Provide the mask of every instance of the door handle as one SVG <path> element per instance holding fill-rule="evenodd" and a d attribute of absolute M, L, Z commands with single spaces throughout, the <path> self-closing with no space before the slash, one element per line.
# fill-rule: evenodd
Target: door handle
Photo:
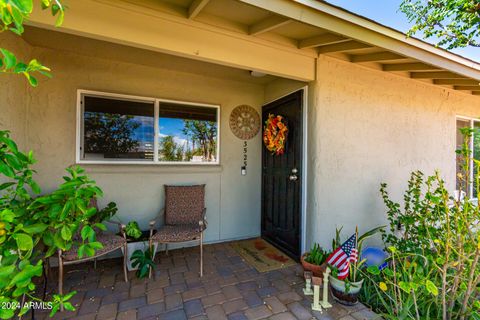
<path fill-rule="evenodd" d="M 289 178 L 290 181 L 294 181 L 298 180 L 298 176 L 294 174 L 292 175 L 290 175 Z"/>

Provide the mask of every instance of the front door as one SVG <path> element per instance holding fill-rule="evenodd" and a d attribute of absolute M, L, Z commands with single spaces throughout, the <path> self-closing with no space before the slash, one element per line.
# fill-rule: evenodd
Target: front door
<path fill-rule="evenodd" d="M 263 144 L 262 159 L 262 237 L 292 257 L 298 259 L 300 255 L 301 218 L 302 178 L 302 119 L 303 89 L 263 106 L 261 122 L 265 123 L 271 113 L 275 116 L 279 115 L 283 117 L 288 129 L 284 153 L 280 155 L 273 155 Z"/>

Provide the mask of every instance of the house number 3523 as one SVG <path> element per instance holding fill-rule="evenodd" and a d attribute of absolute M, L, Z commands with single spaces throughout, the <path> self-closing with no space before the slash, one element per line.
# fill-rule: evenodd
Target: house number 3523
<path fill-rule="evenodd" d="M 247 158 L 248 145 L 246 139 L 243 143 L 243 166 L 241 168 L 241 173 L 242 175 L 246 175 L 247 171 L 247 164 L 248 156 Z"/>

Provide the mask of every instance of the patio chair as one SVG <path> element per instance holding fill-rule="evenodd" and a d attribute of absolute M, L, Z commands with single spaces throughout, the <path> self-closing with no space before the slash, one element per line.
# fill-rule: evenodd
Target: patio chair
<path fill-rule="evenodd" d="M 165 207 L 160 211 L 159 218 L 150 221 L 150 237 L 149 244 L 150 248 L 155 243 L 165 244 L 165 251 L 168 255 L 168 245 L 174 243 L 199 242 L 200 250 L 200 276 L 203 277 L 203 233 L 207 226 L 205 216 L 206 212 L 205 203 L 205 185 L 179 186 L 171 186 L 165 185 Z M 162 214 L 164 217 L 164 225 L 155 231 L 155 226 L 159 221 Z M 151 269 L 149 275 L 151 278 Z"/>
<path fill-rule="evenodd" d="M 110 223 L 118 226 L 120 236 L 109 232 L 97 232 L 96 237 L 96 241 L 102 244 L 104 248 L 96 250 L 94 256 L 79 258 L 78 255 L 78 245 L 72 245 L 71 249 L 67 251 L 58 250 L 58 265 L 59 269 L 58 282 L 58 291 L 61 296 L 63 293 L 63 270 L 65 265 L 75 264 L 93 260 L 96 269 L 96 259 L 102 256 L 119 249 L 124 249 L 123 268 L 125 282 L 128 282 L 127 267 L 126 269 L 128 253 L 127 252 L 127 243 L 125 231 L 125 226 L 120 223 L 115 221 L 108 220 L 102 222 Z M 90 206 L 96 207 L 98 212 L 98 207 L 96 199 L 92 199 Z M 79 234 L 75 235 L 75 236 L 79 242 L 81 242 L 81 238 Z M 63 311 L 63 304 L 60 309 Z"/>

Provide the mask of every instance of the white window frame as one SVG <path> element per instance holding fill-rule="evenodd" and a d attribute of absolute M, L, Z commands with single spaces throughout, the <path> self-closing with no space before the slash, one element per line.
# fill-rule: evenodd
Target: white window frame
<path fill-rule="evenodd" d="M 459 120 L 468 121 L 471 129 L 475 129 L 474 123 L 480 123 L 480 119 L 472 117 L 462 116 L 457 115 L 455 119 L 455 125 L 456 131 L 458 130 L 457 125 L 457 120 Z M 469 163 L 469 171 L 470 175 L 469 177 L 469 181 L 473 181 L 474 177 L 474 163 L 472 159 Z M 473 183 L 469 183 L 468 190 L 469 194 L 468 195 L 469 197 L 473 197 L 474 191 L 473 189 L 474 185 Z M 472 137 L 469 142 L 469 148 L 471 153 L 471 157 L 473 158 L 473 154 L 474 142 Z M 455 177 L 455 183 L 456 185 L 456 181 L 457 177 Z"/>
<path fill-rule="evenodd" d="M 76 128 L 76 154 L 75 156 L 77 164 L 93 164 L 116 165 L 124 165 L 128 164 L 139 165 L 168 165 L 191 166 L 211 166 L 220 165 L 220 130 L 221 126 L 220 121 L 220 105 L 193 102 L 150 97 L 129 95 L 80 89 L 77 92 Z M 81 147 L 83 147 L 83 122 L 84 106 L 83 99 L 85 95 L 113 98 L 143 102 L 149 102 L 154 104 L 154 161 L 124 160 L 87 160 L 81 159 Z M 216 161 L 209 162 L 163 161 L 159 161 L 158 149 L 159 135 L 160 131 L 159 124 L 159 114 L 160 106 L 161 102 L 212 108 L 216 108 L 217 122 L 217 134 Z"/>

